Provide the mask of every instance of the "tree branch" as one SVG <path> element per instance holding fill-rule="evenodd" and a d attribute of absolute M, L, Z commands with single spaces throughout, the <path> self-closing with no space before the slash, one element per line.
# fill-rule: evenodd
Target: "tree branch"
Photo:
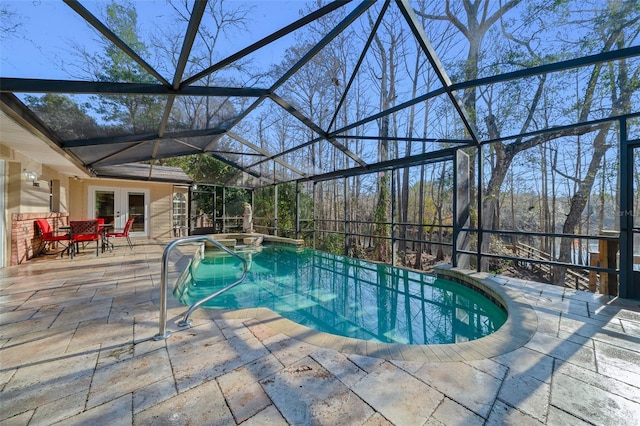
<path fill-rule="evenodd" d="M 552 166 L 552 170 L 568 180 L 572 181 L 575 183 L 581 183 L 581 179 L 577 178 L 573 176 L 567 175 L 569 174 L 564 173 L 554 166 Z"/>
<path fill-rule="evenodd" d="M 545 142 L 562 137 L 571 136 L 583 135 L 597 130 L 601 130 L 611 125 L 608 123 L 602 123 L 595 125 L 554 131 L 533 137 L 533 138 L 513 143 L 506 146 L 507 153 L 514 156 L 518 153 Z"/>
<path fill-rule="evenodd" d="M 505 4 L 501 6 L 498 10 L 485 21 L 480 25 L 485 31 L 489 28 L 501 17 L 516 6 L 522 1 L 520 0 L 510 0 Z"/>
<path fill-rule="evenodd" d="M 446 0 L 445 7 L 445 11 L 446 15 L 455 27 L 459 29 L 462 34 L 467 38 L 469 38 L 469 32 L 467 28 L 463 25 L 451 11 L 450 6 L 450 1 Z"/>

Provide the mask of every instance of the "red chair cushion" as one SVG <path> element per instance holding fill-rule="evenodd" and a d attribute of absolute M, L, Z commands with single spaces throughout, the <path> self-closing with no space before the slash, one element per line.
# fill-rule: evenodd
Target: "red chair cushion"
<path fill-rule="evenodd" d="M 47 220 L 43 219 L 36 219 L 36 225 L 40 228 L 41 236 L 42 240 L 46 242 L 59 241 L 69 240 L 70 238 L 68 234 L 56 235 L 52 232 L 51 228 Z"/>

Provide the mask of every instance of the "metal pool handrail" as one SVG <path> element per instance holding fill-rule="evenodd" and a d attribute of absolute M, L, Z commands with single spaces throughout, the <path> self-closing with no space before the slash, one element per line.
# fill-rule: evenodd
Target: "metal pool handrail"
<path fill-rule="evenodd" d="M 183 327 L 189 325 L 189 315 L 196 309 L 204 303 L 231 289 L 243 281 L 248 271 L 248 265 L 245 259 L 216 240 L 206 235 L 199 235 L 197 236 L 191 236 L 177 239 L 171 242 L 165 249 L 162 258 L 161 275 L 160 292 L 160 306 L 159 333 L 152 338 L 157 341 L 167 338 L 172 334 L 166 330 L 167 326 L 167 293 L 168 271 L 168 260 L 170 252 L 178 245 L 191 244 L 198 242 L 203 242 L 202 249 L 204 252 L 204 241 L 208 242 L 231 255 L 240 259 L 243 265 L 243 271 L 241 276 L 237 281 L 222 289 L 208 296 L 193 304 L 183 315 L 182 320 L 178 322 L 178 325 Z"/>

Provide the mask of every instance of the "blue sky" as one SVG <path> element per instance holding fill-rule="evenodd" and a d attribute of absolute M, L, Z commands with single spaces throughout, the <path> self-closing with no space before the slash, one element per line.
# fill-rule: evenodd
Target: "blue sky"
<path fill-rule="evenodd" d="M 31 1 L 17 1 L 3 1 L 3 6 L 13 13 L 12 22 L 20 25 L 17 32 L 0 40 L 0 74 L 5 77 L 69 79 L 73 63 L 78 60 L 73 49 L 73 43 L 77 43 L 90 51 L 97 52 L 100 47 L 96 40 L 99 36 L 89 28 L 82 18 L 62 2 L 49 0 Z M 254 8 L 250 24 L 251 31 L 249 35 L 235 34 L 234 39 L 225 43 L 229 47 L 228 52 L 221 51 L 222 57 L 250 44 L 299 18 L 299 10 L 304 7 L 305 1 L 255 1 L 251 2 L 232 0 L 229 5 L 247 5 Z M 148 0 L 135 2 L 139 15 L 140 34 L 148 34 L 152 32 L 161 32 L 163 28 L 175 28 L 174 13 L 170 6 L 163 0 Z M 100 17 L 105 3 L 93 1 L 81 3 L 95 15 Z M 290 41 L 282 41 L 269 47 L 274 50 L 273 58 L 281 57 L 280 52 L 290 45 Z"/>

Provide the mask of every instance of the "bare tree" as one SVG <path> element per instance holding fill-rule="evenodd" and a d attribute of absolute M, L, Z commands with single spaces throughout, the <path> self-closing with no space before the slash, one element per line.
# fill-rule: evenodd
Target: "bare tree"
<path fill-rule="evenodd" d="M 609 89 L 611 106 L 610 115 L 614 116 L 629 111 L 632 95 L 638 88 L 637 82 L 640 78 L 640 69 L 630 70 L 626 59 L 622 59 L 616 64 L 611 63 L 595 65 L 588 81 L 582 106 L 580 110 L 580 121 L 586 120 L 594 107 L 596 98 L 595 94 L 598 88 L 603 86 Z M 640 33 L 640 14 L 636 4 L 629 2 L 621 5 L 613 2 L 608 4 L 608 8 L 603 11 L 602 18 L 596 24 L 595 33 L 602 38 L 604 51 L 626 47 L 628 42 L 634 42 Z M 576 181 L 577 189 L 570 201 L 570 208 L 562 230 L 564 234 L 571 234 L 575 232 L 591 192 L 598 171 L 608 148 L 607 140 L 611 124 L 609 123 L 601 126 L 593 139 L 592 155 L 586 172 L 583 178 Z M 571 249 L 572 237 L 562 237 L 560 247 L 559 262 L 571 262 Z M 560 267 L 555 276 L 555 283 L 564 284 L 566 269 Z M 609 83 L 603 85 L 603 79 Z"/>
<path fill-rule="evenodd" d="M 197 39 L 187 64 L 186 75 L 192 75 L 206 69 L 222 58 L 218 55 L 220 45 L 238 33 L 249 33 L 249 23 L 248 19 L 250 8 L 244 5 L 224 0 L 209 1 L 205 13 L 206 17 L 198 30 Z M 176 102 L 180 108 L 174 108 L 173 115 L 174 120 L 189 129 L 202 128 L 208 128 L 219 125 L 225 121 L 235 117 L 237 108 L 231 101 L 229 97 L 223 99 L 212 97 L 177 97 Z M 175 70 L 182 47 L 179 41 L 182 35 L 178 32 L 174 32 L 171 28 L 163 28 L 162 33 L 155 35 L 153 39 L 153 44 L 159 56 Z M 187 0 L 174 0 L 169 2 L 175 12 L 176 20 L 184 24 L 189 22 L 191 9 L 190 4 Z M 250 63 L 246 60 L 242 60 L 228 66 L 236 71 L 238 75 L 247 75 L 247 70 L 251 70 Z M 208 85 L 219 84 L 227 78 L 212 73 L 204 75 L 201 84 Z M 252 74 L 245 79 L 255 78 Z"/>
<path fill-rule="evenodd" d="M 396 84 L 394 77 L 397 65 L 397 50 L 398 44 L 402 37 L 389 23 L 383 26 L 388 39 L 383 41 L 379 33 L 374 36 L 375 56 L 380 74 L 375 76 L 379 86 L 379 94 L 380 110 L 384 111 L 390 108 L 396 96 L 395 89 Z M 376 208 L 374 218 L 376 230 L 375 255 L 377 261 L 390 261 L 390 247 L 388 239 L 391 230 L 389 225 L 390 189 L 389 173 L 384 171 L 379 173 Z M 388 139 L 391 133 L 390 115 L 384 115 L 379 121 L 378 161 L 386 161 L 389 157 L 389 144 Z M 370 24 L 373 28 L 373 18 L 368 14 Z"/>
<path fill-rule="evenodd" d="M 20 21 L 21 17 L 10 8 L 8 4 L 0 4 L 0 40 L 15 37 L 19 30 L 23 23 Z"/>

